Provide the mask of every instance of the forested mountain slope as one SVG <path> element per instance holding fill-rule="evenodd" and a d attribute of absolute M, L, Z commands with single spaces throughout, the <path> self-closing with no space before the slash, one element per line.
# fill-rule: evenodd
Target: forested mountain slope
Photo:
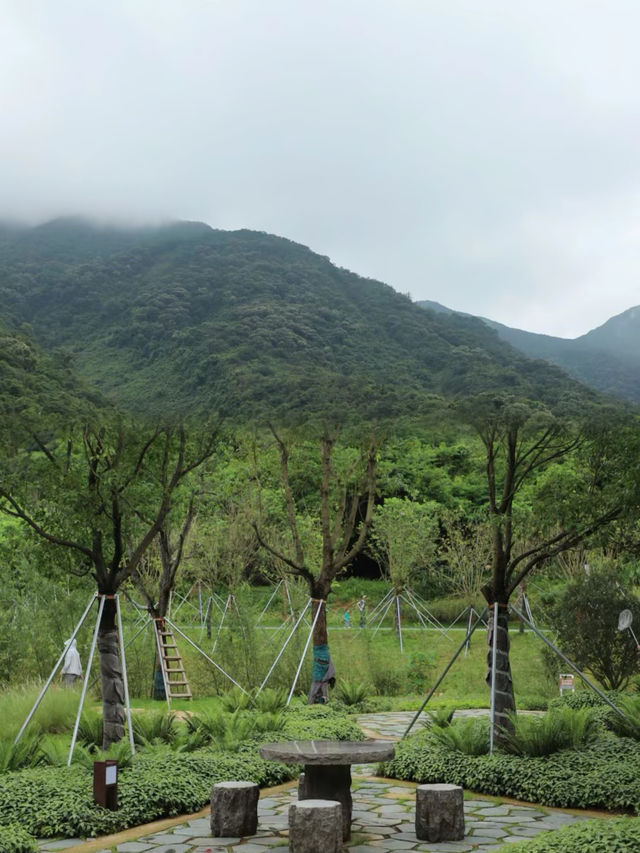
<path fill-rule="evenodd" d="M 37 342 L 70 355 L 78 373 L 130 410 L 206 412 L 216 406 L 240 417 L 293 416 L 337 410 L 373 418 L 425 412 L 433 408 L 434 400 L 494 389 L 555 403 L 594 397 L 553 367 L 523 357 L 478 319 L 427 313 L 387 285 L 354 275 L 297 243 L 260 232 L 214 230 L 200 223 L 180 223 L 157 228 L 133 229 L 100 228 L 79 220 L 58 220 L 33 229 L 0 229 L 0 309 L 5 320 L 17 327 L 27 323 Z"/>
<path fill-rule="evenodd" d="M 545 360 L 560 367 L 574 378 L 588 386 L 604 393 L 640 404 L 640 307 L 634 307 L 610 319 L 601 326 L 575 339 L 567 339 L 515 329 L 485 318 L 481 318 L 490 328 L 495 329 L 500 338 L 531 358 Z M 415 303 L 437 313 L 470 317 L 471 315 L 454 312 L 435 302 L 424 301 Z"/>

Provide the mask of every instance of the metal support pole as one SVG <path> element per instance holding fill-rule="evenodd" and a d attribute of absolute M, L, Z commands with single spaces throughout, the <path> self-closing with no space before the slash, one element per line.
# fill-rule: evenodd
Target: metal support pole
<path fill-rule="evenodd" d="M 469 638 L 481 623 L 483 615 L 488 611 L 485 609 L 481 617 L 480 616 L 471 629 L 467 631 L 467 634 L 427 696 L 405 731 L 402 738 L 406 737 L 413 727 L 429 701 L 444 679 L 449 671 L 464 648 Z"/>
<path fill-rule="evenodd" d="M 472 622 L 473 613 L 473 608 L 469 607 L 468 611 L 467 626 L 467 633 Z M 468 640 L 465 646 L 465 657 L 467 656 L 470 648 L 470 643 Z"/>
<path fill-rule="evenodd" d="M 165 619 L 168 625 L 177 633 L 181 636 L 195 649 L 210 663 L 246 695 L 249 695 L 247 691 L 201 649 L 183 632 L 173 623 L 169 619 Z"/>
<path fill-rule="evenodd" d="M 396 594 L 395 600 L 396 610 L 397 632 L 399 640 L 401 654 L 403 651 L 402 630 L 401 621 L 400 596 Z"/>
<path fill-rule="evenodd" d="M 83 684 L 78 710 L 76 718 L 68 757 L 67 766 L 70 766 L 77 737 L 82 710 L 85 698 L 96 645 L 106 596 L 100 595 L 100 601 L 96 623 L 89 655 L 85 677 Z"/>
<path fill-rule="evenodd" d="M 273 591 L 261 613 L 256 622 L 256 626 L 259 624 L 265 613 L 269 607 L 273 599 L 277 593 L 279 589 L 282 584 L 282 580 L 280 580 Z"/>
<path fill-rule="evenodd" d="M 410 589 L 406 587 L 405 591 L 411 600 L 413 605 L 416 610 L 421 609 L 427 619 L 434 627 L 440 631 L 443 636 L 448 636 L 448 632 L 440 622 L 433 615 L 429 610 L 424 602 Z"/>
<path fill-rule="evenodd" d="M 223 625 L 228 609 L 231 596 L 229 595 L 226 600 L 224 611 L 223 611 L 221 620 L 219 624 L 218 629 L 214 643 L 211 652 L 212 655 L 215 651 L 217 644 Z"/>
<path fill-rule="evenodd" d="M 120 604 L 118 595 L 115 596 L 116 604 L 117 621 L 120 643 L 121 657 L 123 677 L 123 683 L 125 695 L 127 720 L 129 733 L 129 740 L 132 754 L 135 754 L 135 749 L 132 725 L 130 701 L 126 663 L 124 639 L 122 625 Z"/>
<path fill-rule="evenodd" d="M 376 618 L 379 611 L 382 607 L 393 594 L 393 590 L 389 590 L 378 603 L 368 615 L 368 621 L 369 625 L 372 625 Z M 360 628 L 353 637 L 357 637 L 361 633 L 364 628 Z"/>
<path fill-rule="evenodd" d="M 493 755 L 494 739 L 495 717 L 496 670 L 497 652 L 498 620 L 498 602 L 495 601 L 493 607 L 493 625 L 492 648 L 491 690 L 490 713 L 490 736 L 489 753 Z"/>
<path fill-rule="evenodd" d="M 550 648 L 568 665 L 577 673 L 579 677 L 615 711 L 622 717 L 626 719 L 625 715 L 596 685 L 592 683 L 570 659 L 563 653 L 522 613 L 511 604 L 510 607 L 534 632 Z"/>
<path fill-rule="evenodd" d="M 18 743 L 28 724 L 35 713 L 54 677 L 66 654 L 66 646 L 57 661 L 48 679 L 43 687 L 27 717 L 14 740 L 14 746 Z M 76 626 L 71 636 L 70 641 L 74 640 L 86 618 L 98 594 L 93 594 L 82 616 Z"/>
<path fill-rule="evenodd" d="M 386 617 L 387 614 L 392 605 L 393 605 L 394 601 L 393 595 L 390 595 L 386 608 L 383 613 L 374 631 L 372 636 L 375 637 L 377 633 L 380 628 L 382 623 Z"/>
<path fill-rule="evenodd" d="M 289 642 L 294 635 L 307 610 L 311 604 L 311 600 L 310 598 L 302 611 L 298 619 L 295 623 L 289 635 L 278 654 L 256 694 L 257 695 L 262 691 L 266 683 L 285 650 Z"/>
<path fill-rule="evenodd" d="M 323 606 L 326 607 L 326 601 L 322 600 L 319 600 L 319 604 L 309 634 L 308 638 L 303 651 L 287 701 L 286 706 L 288 707 L 290 703 L 306 654 L 309 645 L 318 619 Z"/>

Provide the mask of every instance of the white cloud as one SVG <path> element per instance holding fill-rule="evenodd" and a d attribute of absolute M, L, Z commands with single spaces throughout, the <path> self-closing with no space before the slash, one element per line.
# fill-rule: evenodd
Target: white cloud
<path fill-rule="evenodd" d="M 250 227 L 294 238 L 360 273 L 382 278 L 400 290 L 537 331 L 576 335 L 639 301 L 635 282 L 640 175 L 637 82 L 640 60 L 636 45 L 640 7 L 627 0 L 540 0 L 535 4 L 509 0 L 330 0 L 314 4 L 297 0 L 90 0 L 0 0 L 0 103 L 4 127 L 0 140 L 0 214 L 33 219 L 74 212 L 142 218 L 198 218 L 220 228 Z"/>

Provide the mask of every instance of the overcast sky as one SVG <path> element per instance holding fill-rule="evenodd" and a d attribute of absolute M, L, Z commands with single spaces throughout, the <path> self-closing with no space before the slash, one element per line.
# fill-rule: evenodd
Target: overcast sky
<path fill-rule="evenodd" d="M 640 234 L 640 4 L 635 0 L 307 0 L 0 0 L 0 216 L 36 221 L 76 213 L 131 219 L 199 219 L 221 229 L 248 227 L 289 237 L 361 274 L 384 280 L 400 291 L 532 331 L 575 337 L 639 302 Z"/>

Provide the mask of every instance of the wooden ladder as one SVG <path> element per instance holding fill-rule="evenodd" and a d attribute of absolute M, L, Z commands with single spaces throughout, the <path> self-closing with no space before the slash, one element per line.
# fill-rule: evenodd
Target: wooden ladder
<path fill-rule="evenodd" d="M 182 698 L 191 700 L 192 694 L 187 679 L 183 663 L 172 631 L 167 628 L 163 619 L 155 619 L 158 652 L 161 664 L 167 700 Z"/>

